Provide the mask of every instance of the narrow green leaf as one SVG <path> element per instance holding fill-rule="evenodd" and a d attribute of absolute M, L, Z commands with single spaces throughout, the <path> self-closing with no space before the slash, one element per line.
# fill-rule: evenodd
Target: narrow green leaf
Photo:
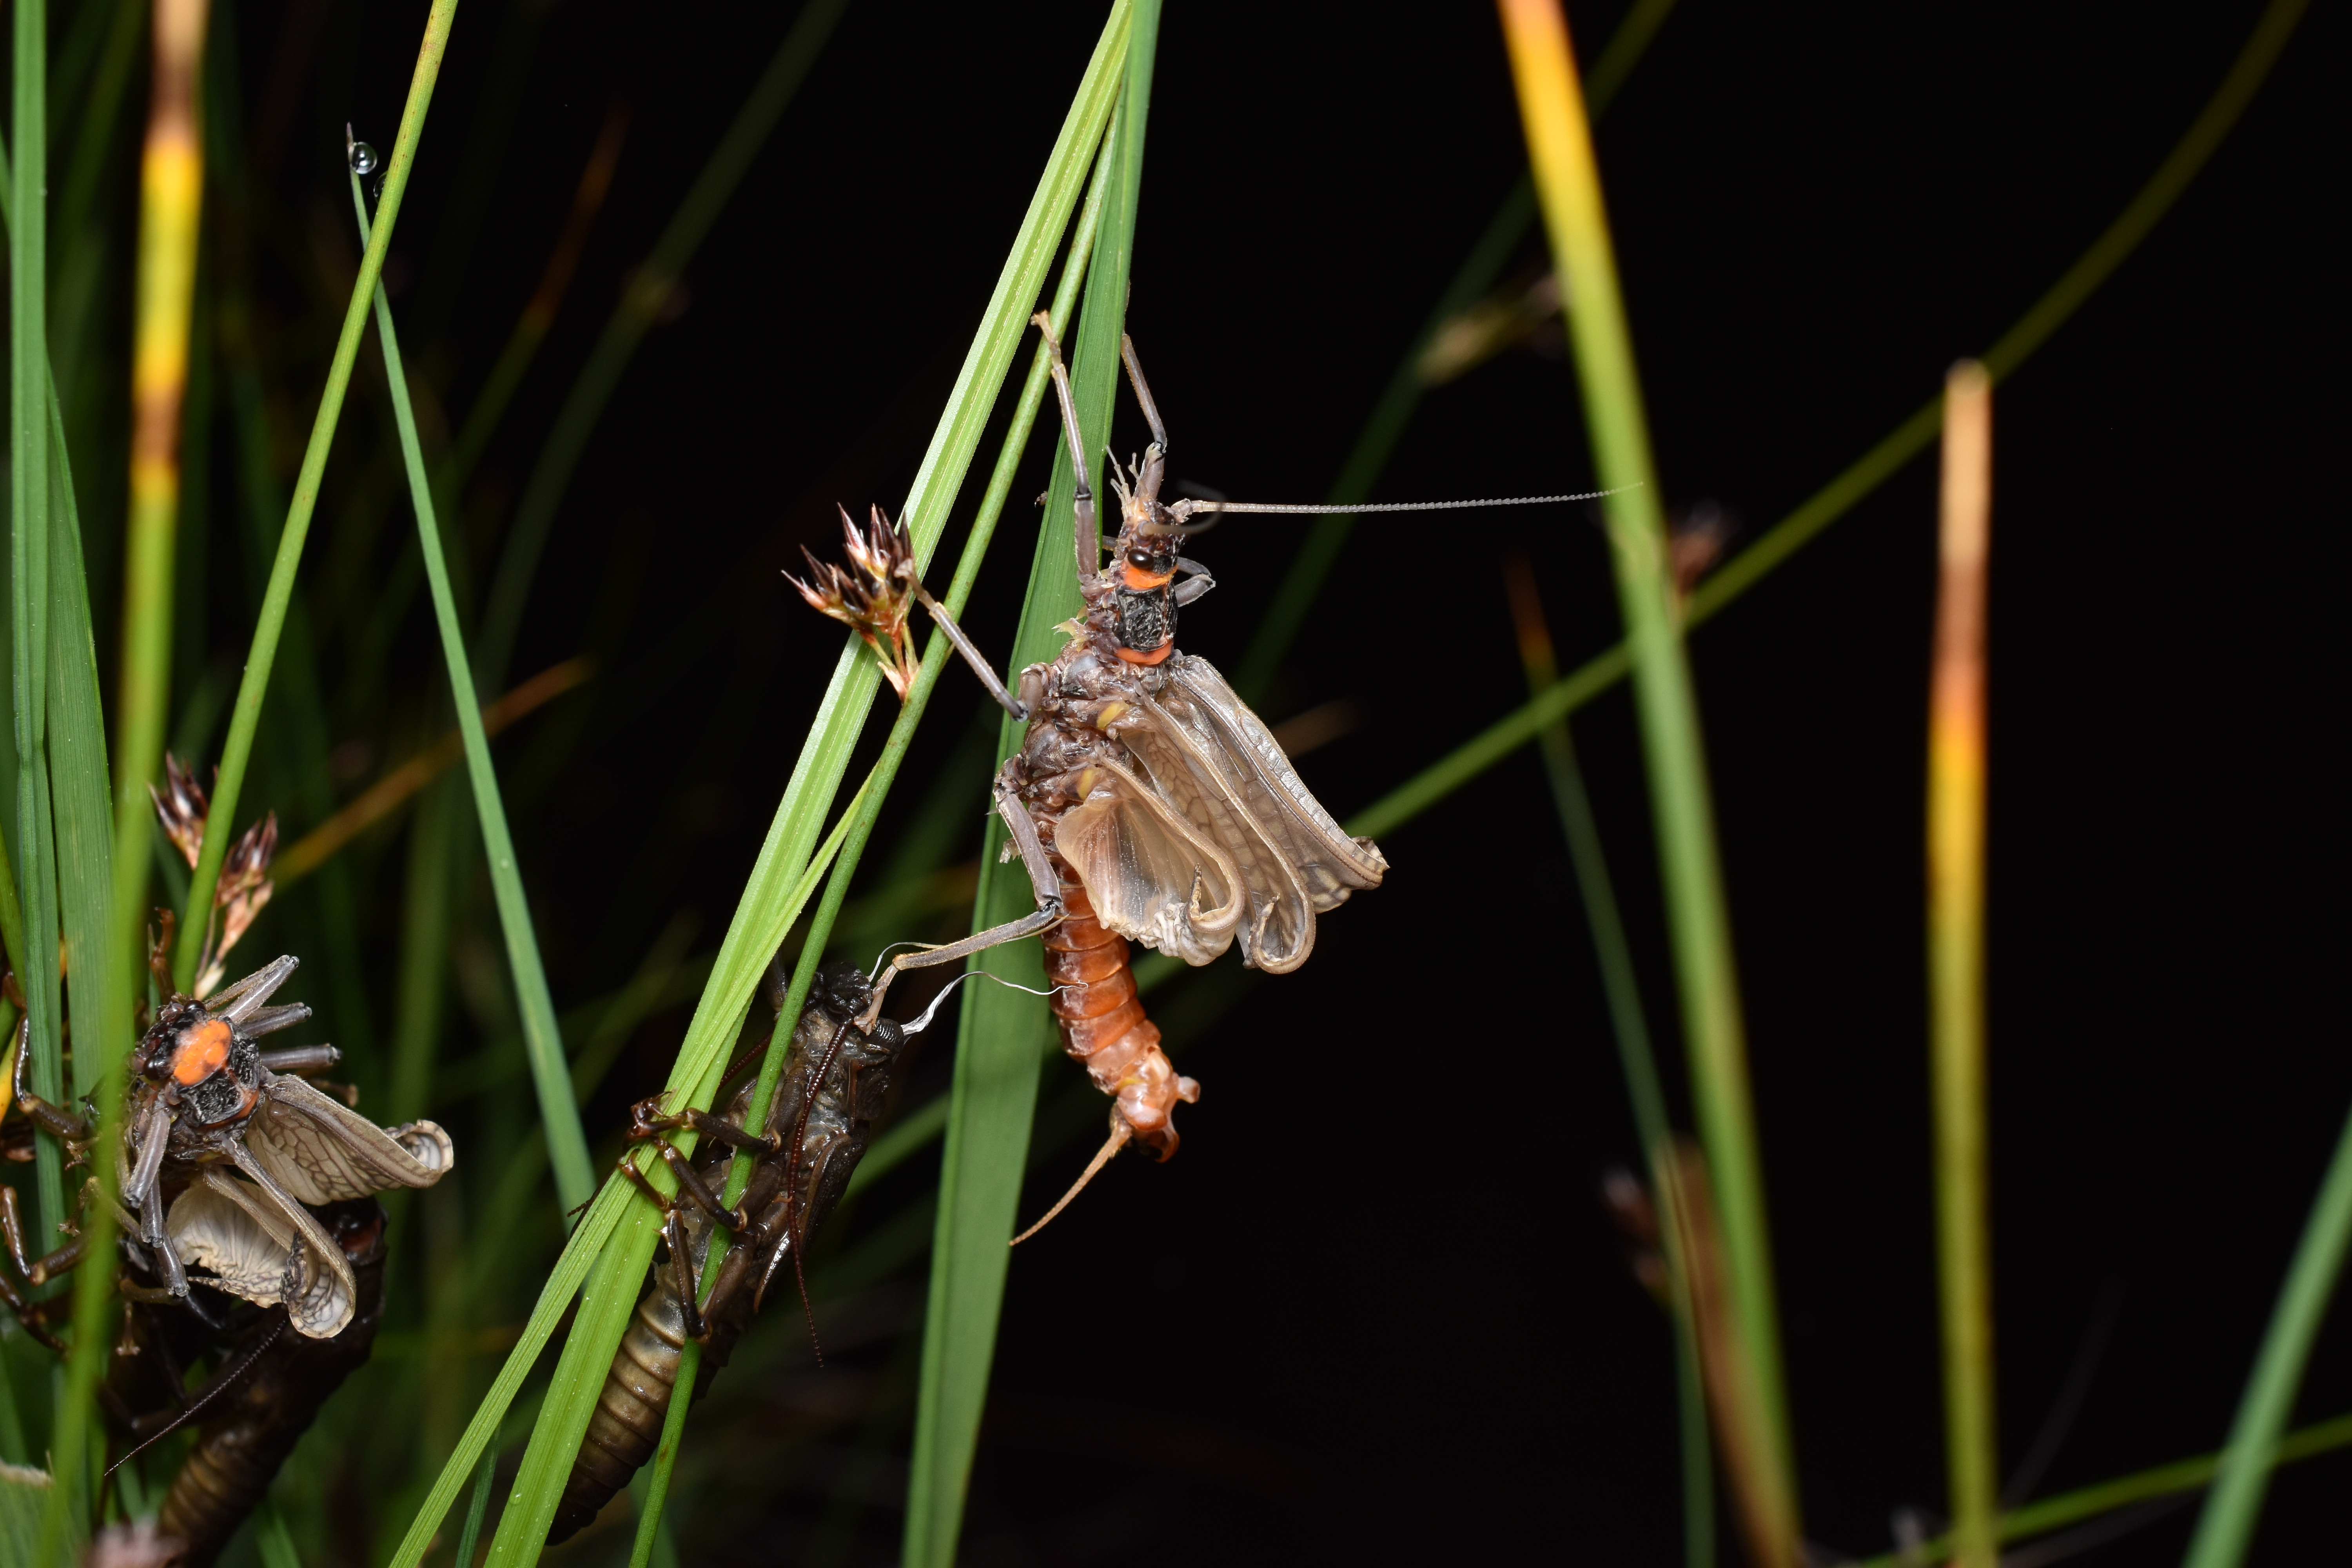
<path fill-rule="evenodd" d="M 49 491 L 53 529 L 49 553 L 48 761 L 55 815 L 57 878 L 68 974 L 68 1000 L 74 1040 L 73 1094 L 104 1107 L 121 1103 L 124 1063 L 133 1034 L 130 988 L 113 924 L 112 805 L 79 520 L 61 423 L 52 420 L 53 464 Z M 87 1472 L 95 1435 L 95 1393 L 112 1340 L 115 1220 L 110 1203 L 87 1205 L 79 1219 L 85 1254 L 75 1270 L 74 1339 L 52 1438 L 55 1523 L 44 1522 L 45 1538 L 63 1540 L 69 1526 L 61 1510 L 80 1506 L 93 1478 Z M 101 1116 L 92 1164 L 110 1172 L 122 1130 L 119 1118 Z"/>
<path fill-rule="evenodd" d="M 68 980 L 68 1006 L 75 1041 L 71 1091 L 76 1098 L 96 1095 L 96 1085 L 112 1056 L 127 1049 L 131 1037 L 128 984 L 113 942 L 112 813 L 105 733 L 79 521 L 60 429 L 56 428 L 50 488 L 53 526 L 49 562 L 48 756 L 60 912 Z M 119 1014 L 104 1010 L 109 998 L 120 1004 Z"/>
<path fill-rule="evenodd" d="M 373 297 L 377 326 L 418 534 L 492 885 L 511 970 L 530 1065 L 537 1092 L 561 1208 L 567 1213 L 590 1200 L 596 1184 L 551 993 L 540 954 L 457 610 L 388 297 L 379 281 Z M 350 177 L 351 193 L 363 247 L 370 237 L 364 197 L 356 174 Z"/>
<path fill-rule="evenodd" d="M 418 58 L 384 178 L 374 231 L 362 258 L 284 527 L 240 685 L 212 797 L 210 822 L 184 911 L 173 968 L 175 986 L 184 991 L 192 986 L 220 868 L 230 843 L 240 795 L 305 542 L 369 308 L 389 246 L 454 20 L 457 0 L 433 0 Z"/>
<path fill-rule="evenodd" d="M 941 1168 L 902 1556 L 908 1568 L 943 1568 L 953 1562 L 993 1352 L 1043 1052 L 1053 1033 L 1044 999 L 999 985 L 968 985 L 964 991 Z M 1073 392 L 1087 451 L 1100 452 L 1108 437 L 1117 386 L 1159 16 L 1156 0 L 1135 5 L 1116 134 L 1119 164 L 1100 219 L 1072 363 Z M 1066 443 L 1058 443 L 1042 528 L 1008 669 L 1052 659 L 1065 639 L 1055 626 L 1080 608 L 1072 530 L 1075 481 Z M 984 836 L 973 930 L 1017 918 L 1034 908 L 1034 894 L 1019 868 L 998 865 L 1002 822 L 992 816 Z M 1035 990 L 1044 989 L 1041 947 L 1025 942 L 978 954 L 973 967 Z M 1018 747 L 1022 727 L 1008 718 L 1000 728 L 999 756 Z"/>
<path fill-rule="evenodd" d="M 614 1198 L 620 1200 L 616 1234 L 604 1240 L 586 1279 L 572 1333 L 564 1344 L 487 1562 L 491 1567 L 536 1560 L 615 1348 L 636 1300 L 658 1233 L 660 1216 L 626 1181 L 607 1180 L 589 1213 Z M 719 1030 L 709 1031 L 709 1048 L 698 1050 L 693 1026 L 667 1089 L 671 1104 L 708 1108 L 726 1067 L 728 1047 L 739 1037 L 764 959 L 727 989 L 738 998 Z M 753 920 L 740 907 L 731 933 L 765 928 L 762 952 L 772 952 L 814 892 L 859 808 L 862 787 L 823 847 L 811 857 L 796 885 L 780 900 L 745 898 Z M 637 1156 L 656 1190 L 668 1196 L 676 1185 L 668 1168 L 645 1149 Z M 453 1458 L 434 1495 L 463 1478 L 463 1468 Z M 716 978 L 697 1016 L 699 1024 L 724 982 Z M 680 1131 L 669 1140 L 689 1154 L 697 1140 Z M 723 945 L 717 973 L 727 973 L 729 954 Z"/>
<path fill-rule="evenodd" d="M 50 515 L 48 408 L 51 395 L 47 343 L 47 200 L 46 10 L 22 5 L 14 12 L 13 142 L 24 154 L 10 174 L 10 461 L 12 670 L 17 781 L 17 873 L 26 953 L 45 956 L 19 973 L 29 1001 L 31 1082 L 44 1098 L 63 1098 L 59 980 L 47 955 L 57 951 L 58 931 L 47 750 Z M 66 1215 L 61 1154 L 50 1139 L 36 1140 L 36 1176 L 42 1235 L 53 1235 Z"/>
<path fill-rule="evenodd" d="M 2352 1242 L 2352 1119 L 2347 1121 L 2321 1185 L 2239 1405 L 2215 1479 L 2185 1561 L 2186 1568 L 2237 1568 L 2252 1542 L 2269 1480 L 2308 1360 Z"/>
<path fill-rule="evenodd" d="M 301 1568 L 299 1557 L 285 1521 L 270 1499 L 264 1497 L 254 1511 L 252 1528 L 257 1551 L 264 1568 Z"/>

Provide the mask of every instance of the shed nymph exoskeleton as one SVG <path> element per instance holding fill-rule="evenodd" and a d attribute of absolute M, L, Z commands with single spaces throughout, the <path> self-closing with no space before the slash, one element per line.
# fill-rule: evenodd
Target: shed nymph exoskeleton
<path fill-rule="evenodd" d="M 551 1544 L 582 1530 L 654 1453 L 677 1385 L 683 1347 L 689 1339 L 703 1344 L 694 1399 L 727 1363 L 779 1273 L 789 1263 L 808 1308 L 802 1263 L 809 1246 L 845 1192 L 888 1100 L 910 1038 L 929 1026 L 940 999 L 909 1024 L 869 1016 L 873 982 L 853 963 L 835 963 L 819 970 L 789 1037 L 788 1051 L 764 1125 L 750 1125 L 757 1068 L 769 1041 L 757 1043 L 723 1075 L 714 1111 L 664 1112 L 657 1096 L 633 1107 L 630 1142 L 651 1142 L 679 1184 L 675 1199 L 663 1198 L 625 1152 L 618 1170 L 662 1210 L 666 1251 L 617 1350 L 550 1531 Z M 721 1198 L 730 1165 L 740 1152 L 753 1156 L 752 1174 L 732 1209 Z M 723 1227 L 733 1240 L 706 1293 L 703 1282 L 712 1235 Z M 790 984 L 782 969 L 771 966 L 769 994 L 781 1028 Z M 688 1129 L 705 1140 L 691 1159 L 678 1151 L 667 1134 Z"/>

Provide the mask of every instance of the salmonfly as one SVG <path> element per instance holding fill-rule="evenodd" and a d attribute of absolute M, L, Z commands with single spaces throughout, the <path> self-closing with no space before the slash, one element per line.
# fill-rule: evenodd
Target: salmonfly
<path fill-rule="evenodd" d="M 339 1334 L 356 1310 L 356 1281 L 347 1257 L 311 1208 L 398 1188 L 431 1186 L 454 1166 L 454 1145 L 446 1131 L 428 1120 L 384 1130 L 308 1080 L 341 1060 L 331 1045 L 263 1050 L 258 1040 L 311 1016 L 305 1004 L 267 1005 L 299 964 L 289 954 L 205 999 L 173 994 L 134 1046 L 112 1195 L 101 1198 L 96 1180 L 85 1184 L 83 1202 L 115 1201 L 129 1271 L 121 1289 L 133 1301 L 193 1305 L 190 1267 L 204 1269 L 198 1281 L 258 1306 L 285 1305 L 294 1331 L 317 1339 Z M 20 1026 L 13 1097 L 31 1122 L 82 1157 L 97 1139 L 93 1123 L 34 1094 L 27 1078 L 26 1024 Z M 0 1216 L 13 1264 L 35 1287 L 67 1271 L 81 1256 L 78 1239 L 40 1258 L 26 1257 L 15 1188 L 0 1186 Z M 54 1345 L 44 1317 L 15 1287 L 0 1282 L 9 1305 L 35 1335 Z"/>
<path fill-rule="evenodd" d="M 11 1268 L 0 1268 L 0 1299 L 39 1342 L 62 1352 L 53 1324 L 71 1319 L 71 1294 L 33 1299 L 39 1287 L 69 1276 L 86 1248 L 78 1222 L 94 1203 L 113 1205 L 128 1315 L 110 1355 L 100 1400 L 129 1447 L 115 1467 L 184 1424 L 201 1422 L 200 1438 L 165 1494 L 161 1520 L 195 1565 L 212 1561 L 247 1514 L 325 1399 L 370 1353 L 381 1301 L 384 1216 L 373 1194 L 394 1188 L 432 1186 L 454 1166 L 454 1143 L 438 1125 L 425 1120 L 385 1130 L 311 1080 L 335 1068 L 341 1053 L 328 1044 L 265 1048 L 261 1041 L 312 1016 L 307 1005 L 270 1002 L 299 963 L 287 955 L 202 999 L 170 992 L 168 917 L 150 965 L 166 998 L 132 1047 L 112 1179 L 85 1178 L 67 1243 L 41 1257 L 29 1254 L 16 1188 L 0 1184 L 0 1228 Z M 36 1137 L 62 1142 L 69 1166 L 86 1164 L 99 1140 L 96 1121 L 38 1096 L 29 1080 L 29 1022 L 17 1029 L 8 1098 L 15 1120 L 0 1135 L 9 1155 L 29 1157 Z M 186 1393 L 185 1370 L 210 1357 L 215 1373 L 202 1389 Z"/>
<path fill-rule="evenodd" d="M 1129 339 L 1122 337 L 1124 368 L 1153 437 L 1139 464 L 1108 463 L 1120 523 L 1106 566 L 1086 450 L 1065 365 L 1047 314 L 1033 318 L 1044 335 L 1076 482 L 1074 530 L 1083 608 L 1056 659 L 1024 668 L 1012 691 L 917 578 L 909 535 L 876 511 L 864 535 L 842 514 L 852 571 L 809 558 L 813 580 L 791 579 L 813 607 L 857 629 L 904 698 L 915 667 L 906 623 L 919 602 L 1026 734 L 992 783 L 993 800 L 1034 887 L 1034 912 L 960 941 L 898 956 L 877 986 L 869 1021 L 897 971 L 961 961 L 991 946 L 1041 936 L 1064 1047 L 1113 1101 L 1109 1136 L 1071 1189 L 1016 1244 L 1048 1222 L 1131 1139 L 1169 1158 L 1178 1146 L 1172 1107 L 1197 1100 L 1199 1084 L 1175 1072 L 1139 1000 L 1128 958 L 1130 940 L 1200 966 L 1239 942 L 1246 965 L 1279 974 L 1300 967 L 1314 949 L 1317 917 L 1381 882 L 1389 864 L 1370 839 L 1348 836 L 1311 794 L 1273 735 L 1208 661 L 1176 648 L 1177 614 L 1214 585 L 1205 569 L 1181 552 L 1206 514 L 1405 511 L 1591 500 L 1602 493 L 1427 504 L 1292 506 L 1186 499 L 1162 503 L 1170 440 Z"/>
<path fill-rule="evenodd" d="M 549 1542 L 562 1542 L 585 1526 L 654 1453 L 677 1381 L 680 1353 L 689 1338 L 705 1345 L 693 1395 L 698 1399 L 728 1360 L 786 1263 L 798 1279 L 805 1249 L 844 1194 L 889 1097 L 908 1038 L 929 1026 L 939 1002 L 909 1025 L 870 1016 L 874 984 L 855 964 L 836 963 L 819 970 L 791 1036 L 788 1053 L 763 1129 L 746 1127 L 764 1041 L 730 1067 L 719 1090 L 721 1111 L 663 1114 L 657 1097 L 633 1107 L 631 1142 L 651 1142 L 678 1181 L 677 1199 L 663 1199 L 625 1154 L 618 1168 L 663 1210 L 666 1251 L 618 1348 L 550 1531 Z M 753 1174 L 733 1209 L 721 1197 L 729 1165 L 739 1151 L 755 1156 Z M 725 1227 L 735 1239 L 705 1295 L 700 1279 L 714 1227 Z M 685 1156 L 665 1134 L 689 1128 L 705 1140 L 696 1159 Z M 784 1001 L 782 975 L 772 969 L 771 997 L 780 1010 Z"/>

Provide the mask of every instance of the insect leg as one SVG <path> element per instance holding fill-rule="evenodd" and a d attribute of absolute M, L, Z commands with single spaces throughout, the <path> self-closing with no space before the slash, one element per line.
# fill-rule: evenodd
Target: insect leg
<path fill-rule="evenodd" d="M 954 942 L 896 956 L 875 985 L 872 1001 L 855 1026 L 869 1035 L 878 1020 L 887 986 L 901 970 L 954 963 L 979 952 L 1038 934 L 1066 918 L 1058 876 L 1055 873 L 1032 820 L 1007 773 L 999 773 L 993 790 L 998 810 L 1021 853 L 1039 908 L 1031 914 Z"/>
<path fill-rule="evenodd" d="M 68 1347 L 47 1330 L 45 1317 L 39 1306 L 26 1300 L 4 1272 L 0 1272 L 0 1304 L 5 1305 L 31 1337 L 49 1350 L 61 1355 L 67 1352 Z"/>
<path fill-rule="evenodd" d="M 80 1258 L 82 1243 L 78 1237 L 41 1258 L 28 1257 L 25 1246 L 25 1230 L 16 1187 L 0 1184 L 0 1237 L 5 1237 L 9 1260 L 26 1283 L 38 1287 L 63 1274 Z"/>
<path fill-rule="evenodd" d="M 980 679 L 992 699 L 1016 721 L 1025 722 L 1030 715 L 1025 705 L 1011 694 L 984 657 L 943 606 L 918 582 L 912 589 L 933 620 Z"/>
<path fill-rule="evenodd" d="M 677 1199 L 669 1205 L 672 1211 L 690 1205 L 731 1231 L 741 1231 L 749 1226 L 749 1217 L 740 1208 L 729 1209 L 695 1172 L 689 1159 L 665 1139 L 655 1144 L 657 1154 L 669 1168 L 678 1183 Z"/>
<path fill-rule="evenodd" d="M 737 1150 L 752 1152 L 772 1152 L 781 1146 L 781 1137 L 773 1133 L 764 1135 L 750 1132 L 731 1121 L 692 1109 L 671 1116 L 656 1113 L 657 1097 L 637 1102 L 632 1109 L 632 1124 L 626 1135 L 630 1142 L 645 1142 L 681 1128 L 689 1128 L 702 1135 Z"/>
<path fill-rule="evenodd" d="M 36 1125 L 71 1143 L 86 1142 L 95 1135 L 95 1129 L 86 1121 L 46 1100 L 33 1091 L 28 1079 L 29 1056 L 29 1016 L 18 1025 L 16 1068 L 13 1087 L 14 1098 Z"/>
<path fill-rule="evenodd" d="M 164 907 L 154 910 L 158 917 L 157 926 L 149 927 L 151 938 L 148 959 L 151 978 L 155 982 L 158 996 L 169 998 L 177 991 L 171 973 L 171 958 L 174 944 L 177 919 L 175 912 Z"/>
<path fill-rule="evenodd" d="M 1123 332 L 1121 342 L 1122 359 L 1132 388 L 1153 436 L 1153 444 L 1163 457 L 1169 449 L 1169 437 L 1145 378 L 1131 337 Z"/>
<path fill-rule="evenodd" d="M 150 1186 L 141 1210 L 141 1236 L 152 1256 L 155 1272 L 168 1295 L 175 1300 L 185 1299 L 189 1293 L 189 1286 L 184 1268 L 166 1231 L 159 1187 Z"/>
<path fill-rule="evenodd" d="M 330 1044 L 265 1050 L 259 1053 L 259 1064 L 277 1074 L 307 1078 L 331 1070 L 341 1063 L 343 1055 L 339 1048 Z"/>
<path fill-rule="evenodd" d="M 1101 541 L 1084 439 L 1080 428 L 1068 376 L 1048 312 L 1040 311 L 1033 318 L 1049 352 L 1049 368 L 1061 410 L 1066 437 L 1072 461 L 1075 487 L 1074 536 L 1079 580 L 1082 585 L 1097 576 L 1101 570 Z"/>

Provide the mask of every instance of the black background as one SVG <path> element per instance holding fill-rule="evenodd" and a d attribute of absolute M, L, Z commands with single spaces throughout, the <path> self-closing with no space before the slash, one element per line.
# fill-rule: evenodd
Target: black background
<path fill-rule="evenodd" d="M 2330 478 L 2341 338 L 2323 274 L 2333 15 L 2308 20 L 2237 131 L 2145 247 L 1999 395 L 1991 640 L 1993 1100 L 2003 1453 L 2022 1454 L 2110 1290 L 2114 1336 L 2045 1493 L 2217 1447 L 2352 1089 L 2328 992 L 2343 834 L 2322 767 L 2340 500 Z M 1583 924 L 1539 763 L 1528 751 L 1384 840 L 1391 878 L 1326 921 L 1312 964 L 1247 990 L 1178 1060 L 1207 1086 L 1174 1164 L 1123 1162 L 1014 1265 L 965 1538 L 972 1563 L 1497 1559 L 1679 1563 L 1670 1343 L 1596 1195 L 1601 1171 L 1637 1154 Z M 690 308 L 647 341 L 567 497 L 513 667 L 525 673 L 600 642 L 589 745 L 519 829 L 560 1004 L 611 988 L 678 906 L 724 923 L 840 642 L 776 575 L 829 536 L 832 504 L 900 501 L 1097 30 L 1100 6 L 853 8 L 688 274 Z M 2252 30 L 2256 6 L 1742 7 L 1690 1 L 1671 16 L 1598 134 L 1667 504 L 1718 500 L 1759 534 L 1932 395 L 1952 359 L 1987 347 L 2102 231 L 2182 133 Z M 1809 1536 L 1856 1554 L 1886 1549 L 1889 1510 L 1943 1497 L 1927 1145 L 1920 873 L 1933 462 L 1918 460 L 1693 640 L 1747 1006 Z M 1317 500 L 1429 307 L 1525 163 L 1491 10 L 1174 3 L 1163 22 L 1129 320 L 1173 432 L 1177 476 L 1255 500 Z M 534 279 L 608 102 L 631 102 L 633 131 L 573 298 L 488 467 L 467 524 L 481 569 L 572 367 L 791 17 L 772 8 L 645 8 L 575 0 L 546 13 L 526 69 L 496 49 L 509 14 L 480 0 L 462 11 L 389 274 L 443 395 L 462 410 Z M 1564 512 L 1367 521 L 1317 609 L 1266 717 L 1353 696 L 1370 718 L 1302 769 L 1343 819 L 1521 700 L 1499 561 L 1514 544 L 1533 556 L 1567 663 L 1615 637 L 1606 558 L 1587 520 Z M 1583 489 L 1591 481 L 1570 374 L 1556 356 L 1517 352 L 1430 395 L 1379 489 L 1383 500 Z M 293 97 L 280 195 L 340 214 L 340 123 L 390 143 L 422 8 L 377 5 L 330 16 L 361 44 Z M 1629 705 L 1613 693 L 1577 725 L 1685 1122 L 1644 791 Z M 1183 623 L 1188 651 L 1237 662 L 1304 525 L 1234 522 L 1199 545 L 1222 586 Z M 775 1561 L 823 1504 L 739 1455 L 728 1539 L 683 1538 L 697 1561 Z M 2280 1477 L 2256 1559 L 2286 1563 L 2340 1549 L 2340 1457 Z M 519 127 L 463 264 L 436 253 L 490 104 L 520 95 Z M 1028 561 L 1017 501 L 968 619 L 982 647 L 1007 646 Z M 977 690 L 950 672 L 885 836 L 948 760 Z M 2298 1412 L 2310 1420 L 2352 1405 L 2343 1310 L 2323 1334 Z M 683 1016 L 646 1033 L 591 1126 L 661 1076 Z M 2083 1560 L 2174 1562 L 2194 1511 L 2184 1510 Z M 268 10 L 244 19 L 247 79 L 265 88 L 283 34 Z M 861 1552 L 895 1561 L 895 1482 L 878 1488 Z M 1035 1214 L 1081 1155 L 1068 1143 L 1035 1173 L 1023 1212 Z M 1571 7 L 1588 60 L 1622 7 Z M 436 658 L 419 615 L 400 658 Z"/>

